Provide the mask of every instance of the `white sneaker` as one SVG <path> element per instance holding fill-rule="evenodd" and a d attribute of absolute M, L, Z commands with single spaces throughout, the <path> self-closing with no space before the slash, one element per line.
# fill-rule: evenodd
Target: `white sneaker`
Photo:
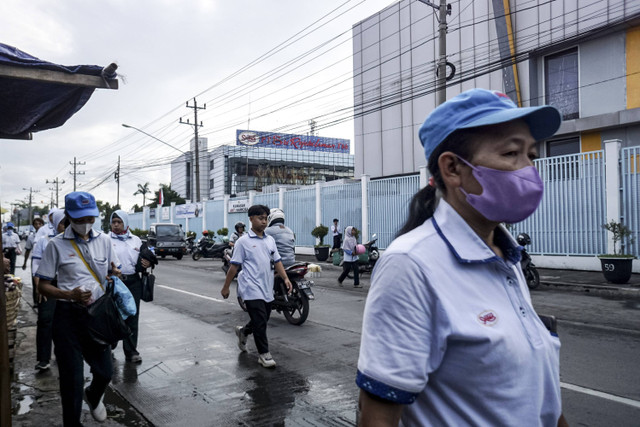
<path fill-rule="evenodd" d="M 247 336 L 243 333 L 244 327 L 242 326 L 236 326 L 235 331 L 236 335 L 238 339 L 238 348 L 243 352 L 247 352 L 247 348 L 246 346 L 247 340 Z"/>
<path fill-rule="evenodd" d="M 263 367 L 268 368 L 273 368 L 277 365 L 275 361 L 272 357 L 270 353 L 271 352 L 267 352 L 259 355 L 258 361 Z"/>
<path fill-rule="evenodd" d="M 102 401 L 102 396 L 98 404 L 94 409 L 89 401 L 87 397 L 87 391 L 88 387 L 84 389 L 84 399 L 90 409 L 91 414 L 94 419 L 99 422 L 104 422 L 107 418 L 107 412 L 105 407 Z"/>

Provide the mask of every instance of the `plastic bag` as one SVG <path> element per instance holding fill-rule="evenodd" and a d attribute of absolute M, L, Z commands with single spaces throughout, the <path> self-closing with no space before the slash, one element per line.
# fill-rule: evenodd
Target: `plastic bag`
<path fill-rule="evenodd" d="M 123 319 L 127 319 L 128 317 L 136 314 L 136 307 L 135 300 L 129 289 L 127 287 L 119 278 L 115 276 L 111 276 L 111 278 L 114 282 L 114 300 L 120 314 Z"/>

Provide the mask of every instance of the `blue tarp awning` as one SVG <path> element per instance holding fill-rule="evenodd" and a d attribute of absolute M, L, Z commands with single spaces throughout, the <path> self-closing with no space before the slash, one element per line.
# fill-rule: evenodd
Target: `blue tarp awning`
<path fill-rule="evenodd" d="M 117 89 L 118 85 L 115 71 L 117 67 L 114 63 L 106 67 L 91 65 L 65 66 L 41 60 L 13 47 L 0 43 L 0 138 L 31 139 L 31 133 L 61 126 L 74 114 L 82 108 L 92 95 L 95 88 Z"/>

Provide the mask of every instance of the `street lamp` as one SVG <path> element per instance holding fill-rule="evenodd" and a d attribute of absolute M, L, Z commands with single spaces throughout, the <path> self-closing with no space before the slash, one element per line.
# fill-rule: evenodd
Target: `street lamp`
<path fill-rule="evenodd" d="M 136 127 L 126 124 L 122 124 L 122 126 L 126 128 L 133 129 L 150 137 L 165 145 L 166 145 L 179 152 L 182 154 L 187 155 L 187 153 L 160 139 Z M 191 183 L 190 194 L 193 198 L 193 179 L 191 179 Z M 189 152 L 191 159 L 191 163 L 193 166 L 193 153 Z M 192 175 L 191 172 L 190 170 L 190 175 Z"/>

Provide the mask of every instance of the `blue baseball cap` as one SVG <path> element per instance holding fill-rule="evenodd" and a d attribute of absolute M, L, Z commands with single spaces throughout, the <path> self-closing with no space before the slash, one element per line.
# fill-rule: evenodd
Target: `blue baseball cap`
<path fill-rule="evenodd" d="M 15 228 L 14 224 L 12 222 L 8 222 L 6 225 L 7 228 Z"/>
<path fill-rule="evenodd" d="M 509 122 L 518 119 L 523 119 L 527 124 L 533 137 L 537 141 L 548 138 L 555 134 L 559 128 L 562 121 L 560 112 L 554 107 L 547 105 L 541 106 L 520 108 L 504 93 L 482 89 L 471 89 L 460 94 L 440 105 L 430 113 L 419 130 L 419 137 L 425 151 L 427 161 L 436 147 L 455 131 L 459 129 L 466 129 Z"/>
<path fill-rule="evenodd" d="M 65 210 L 70 217 L 75 219 L 90 216 L 97 217 L 99 213 L 94 196 L 92 194 L 85 192 L 73 192 L 65 195 Z"/>

